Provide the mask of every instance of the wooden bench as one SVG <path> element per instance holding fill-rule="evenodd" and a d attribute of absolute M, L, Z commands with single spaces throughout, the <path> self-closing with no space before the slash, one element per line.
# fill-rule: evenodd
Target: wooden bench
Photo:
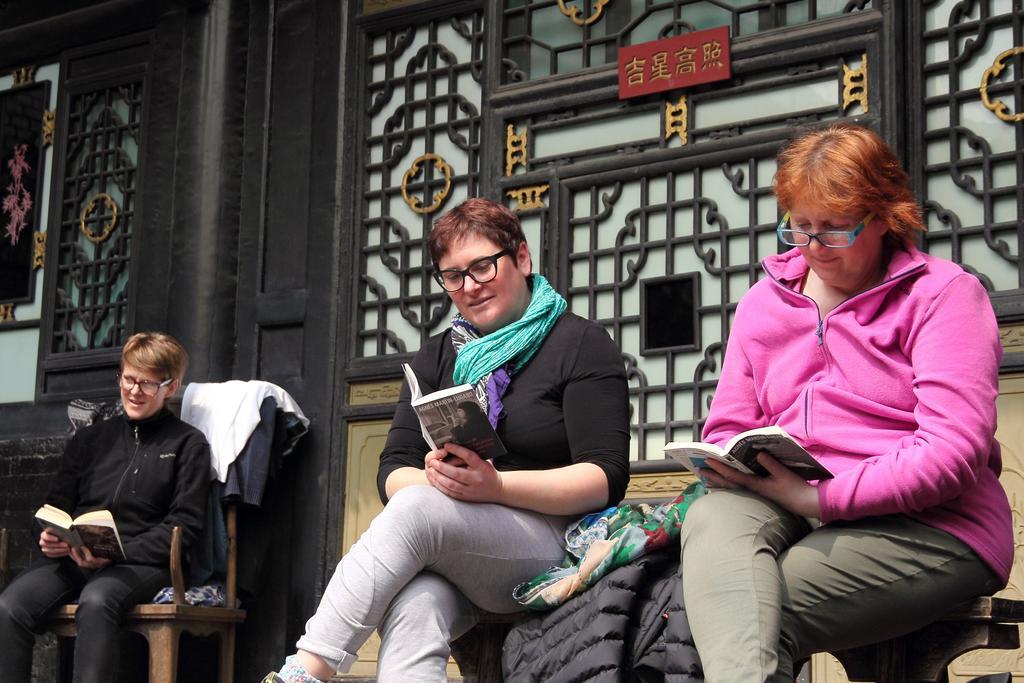
<path fill-rule="evenodd" d="M 870 645 L 831 653 L 843 666 L 849 681 L 874 681 L 878 683 L 946 683 L 948 665 L 960 655 L 978 649 L 1017 649 L 1020 645 L 1018 624 L 1024 623 L 1024 600 L 1014 600 L 992 597 L 980 597 L 956 607 L 941 619 L 907 635 Z M 465 683 L 497 683 L 503 680 L 501 665 L 502 646 L 509 629 L 526 616 L 521 613 L 512 615 L 486 615 L 477 626 L 452 644 L 452 655 L 462 671 Z M 1000 679 L 985 677 L 977 681 Z"/>
<path fill-rule="evenodd" d="M 940 619 L 912 633 L 876 644 L 831 653 L 843 666 L 850 681 L 876 681 L 880 683 L 903 681 L 946 682 L 948 665 L 959 655 L 978 649 L 1017 649 L 1020 645 L 1018 624 L 1024 623 L 1024 601 L 990 597 L 980 597 L 962 604 Z"/>
<path fill-rule="evenodd" d="M 226 584 L 226 607 L 193 606 L 186 603 L 184 597 L 186 591 L 182 563 L 183 554 L 180 528 L 173 529 L 170 568 L 175 601 L 170 604 L 139 604 L 125 615 L 123 628 L 144 635 L 149 645 L 149 683 L 176 683 L 177 677 L 179 637 L 183 632 L 198 636 L 219 636 L 219 678 L 222 683 L 233 683 L 236 628 L 245 618 L 245 610 L 236 608 L 237 577 L 237 511 L 235 505 L 227 505 L 226 510 L 226 523 L 228 536 Z M 69 604 L 59 608 L 45 627 L 60 637 L 75 637 L 77 633 L 75 619 L 77 605 Z M 7 529 L 0 529 L 0 576 L 6 575 L 8 568 Z"/>

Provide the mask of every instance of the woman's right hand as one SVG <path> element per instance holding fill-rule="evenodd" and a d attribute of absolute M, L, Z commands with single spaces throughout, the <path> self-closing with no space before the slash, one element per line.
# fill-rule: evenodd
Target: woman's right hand
<path fill-rule="evenodd" d="M 449 442 L 441 449 L 429 452 L 425 458 L 425 471 L 428 482 L 436 489 L 455 499 L 474 502 L 501 502 L 502 483 L 500 475 L 491 462 L 483 459 L 472 450 Z"/>
<path fill-rule="evenodd" d="M 40 533 L 39 543 L 42 553 L 49 558 L 54 559 L 70 555 L 70 549 L 69 545 L 47 529 L 45 529 Z"/>

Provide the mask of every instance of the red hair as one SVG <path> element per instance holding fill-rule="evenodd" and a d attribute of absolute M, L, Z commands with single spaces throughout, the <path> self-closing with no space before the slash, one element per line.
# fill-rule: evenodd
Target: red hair
<path fill-rule="evenodd" d="M 909 186 L 909 177 L 893 151 L 883 139 L 871 130 L 851 123 L 840 122 L 796 136 L 779 154 L 774 189 L 778 204 L 785 211 L 790 211 L 795 203 L 810 204 L 848 217 L 872 212 L 888 224 L 889 234 L 898 241 L 912 243 L 918 233 L 925 231 L 920 207 Z"/>

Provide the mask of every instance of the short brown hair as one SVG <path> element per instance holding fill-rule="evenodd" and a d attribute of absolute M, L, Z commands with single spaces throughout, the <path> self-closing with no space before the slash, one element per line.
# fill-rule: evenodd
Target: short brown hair
<path fill-rule="evenodd" d="M 489 239 L 504 249 L 515 250 L 526 239 L 517 215 L 502 204 L 483 198 L 470 198 L 455 207 L 436 220 L 427 238 L 427 244 L 431 259 L 435 267 L 453 243 L 469 235 L 476 235 Z"/>
<path fill-rule="evenodd" d="M 922 222 L 921 209 L 909 186 L 909 177 L 891 148 L 879 135 L 865 127 L 845 122 L 839 122 L 798 135 L 779 154 L 774 186 L 777 202 L 784 211 L 790 211 L 795 203 L 810 203 L 845 216 L 871 212 L 888 223 L 889 233 L 898 241 L 911 244 L 918 234 L 926 229 Z"/>
<path fill-rule="evenodd" d="M 153 372 L 166 379 L 182 380 L 188 365 L 188 354 L 179 342 L 169 335 L 157 332 L 141 332 L 131 336 L 123 347 L 121 357 L 121 369 L 127 363 Z"/>

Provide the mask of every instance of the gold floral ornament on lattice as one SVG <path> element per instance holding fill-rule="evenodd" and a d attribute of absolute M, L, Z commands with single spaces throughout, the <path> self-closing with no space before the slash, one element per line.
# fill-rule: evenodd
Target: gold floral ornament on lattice
<path fill-rule="evenodd" d="M 34 236 L 33 269 L 36 270 L 44 267 L 45 262 L 46 242 L 47 233 L 41 232 L 35 232 Z"/>
<path fill-rule="evenodd" d="M 100 244 L 108 238 L 117 225 L 120 208 L 113 198 L 108 193 L 99 193 L 91 198 L 82 211 L 79 222 L 80 230 L 89 241 L 95 244 Z M 91 217 L 97 210 L 97 204 L 101 201 L 105 204 L 111 218 L 104 224 L 99 234 L 93 232 L 88 223 Z"/>
<path fill-rule="evenodd" d="M 990 100 L 988 93 L 989 79 L 998 77 L 1006 67 L 1005 60 L 1024 52 L 1024 46 L 1017 46 L 1004 51 L 997 56 L 991 67 L 985 70 L 979 88 L 983 105 L 995 114 L 999 119 L 1009 123 L 1024 121 L 1024 111 L 1016 114 L 1010 114 L 1008 106 L 999 99 Z"/>
<path fill-rule="evenodd" d="M 670 139 L 672 135 L 678 135 L 682 144 L 686 145 L 688 142 L 688 103 L 685 95 L 681 95 L 676 103 L 669 101 L 665 101 L 664 132 L 664 140 Z"/>
<path fill-rule="evenodd" d="M 539 185 L 527 186 L 505 191 L 506 195 L 516 200 L 516 211 L 531 210 L 545 207 L 543 196 L 549 190 L 550 184 L 541 184 Z"/>
<path fill-rule="evenodd" d="M 562 14 L 569 18 L 572 22 L 578 26 L 590 25 L 598 20 L 603 12 L 604 7 L 612 1 L 610 0 L 595 0 L 591 13 L 589 17 L 585 19 L 581 18 L 582 10 L 576 6 L 567 6 L 565 0 L 558 0 L 558 7 Z"/>
<path fill-rule="evenodd" d="M 44 146 L 49 146 L 53 144 L 55 131 L 55 116 L 56 112 L 53 110 L 47 110 L 43 112 L 42 138 Z"/>
<path fill-rule="evenodd" d="M 12 85 L 15 87 L 30 85 L 35 82 L 35 75 L 37 67 L 34 65 L 29 65 L 27 66 L 19 67 L 12 70 Z"/>
<path fill-rule="evenodd" d="M 401 187 L 403 200 L 415 213 L 428 214 L 437 211 L 449 194 L 451 189 L 453 172 L 451 167 L 440 155 L 428 153 L 417 158 L 403 176 Z M 432 161 L 436 170 L 444 175 L 444 187 L 433 196 L 433 203 L 425 207 L 418 197 L 413 197 L 408 194 L 408 185 L 420 174 L 423 162 Z"/>
<path fill-rule="evenodd" d="M 528 129 L 524 128 L 522 134 L 516 134 L 513 124 L 508 124 L 506 131 L 506 153 L 505 176 L 512 176 L 514 169 L 518 166 L 526 167 L 528 159 Z"/>
<path fill-rule="evenodd" d="M 868 85 L 868 54 L 863 52 L 860 66 L 856 68 L 850 68 L 847 64 L 843 63 L 843 102 L 842 107 L 844 112 L 855 102 L 859 103 L 864 113 L 869 112 Z"/>

